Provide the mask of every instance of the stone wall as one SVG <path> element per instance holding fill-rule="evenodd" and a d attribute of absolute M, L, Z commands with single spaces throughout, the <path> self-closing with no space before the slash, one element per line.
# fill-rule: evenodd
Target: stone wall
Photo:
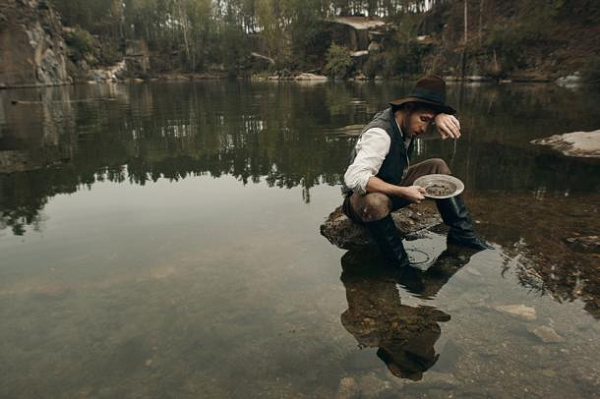
<path fill-rule="evenodd" d="M 58 85 L 71 82 L 66 70 L 65 44 L 62 36 L 62 27 L 57 14 L 46 0 L 0 0 L 0 87 L 20 87 Z"/>

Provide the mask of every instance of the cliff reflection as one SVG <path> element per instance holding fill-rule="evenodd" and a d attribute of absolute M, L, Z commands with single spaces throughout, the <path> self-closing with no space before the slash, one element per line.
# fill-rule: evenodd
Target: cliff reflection
<path fill-rule="evenodd" d="M 450 315 L 433 307 L 427 306 L 409 306 L 402 303 L 398 285 L 414 295 L 424 299 L 432 299 L 457 271 L 468 263 L 473 252 L 449 248 L 442 252 L 433 264 L 426 271 L 410 268 L 399 270 L 392 268 L 370 252 L 350 251 L 343 256 L 341 261 L 343 270 L 341 278 L 345 288 L 348 308 L 341 316 L 341 321 L 345 329 L 355 337 L 361 347 L 378 348 L 377 355 L 395 376 L 417 381 L 422 379 L 424 373 L 436 363 L 439 357 L 435 351 L 434 346 L 441 334 L 440 323 L 450 321 Z"/>

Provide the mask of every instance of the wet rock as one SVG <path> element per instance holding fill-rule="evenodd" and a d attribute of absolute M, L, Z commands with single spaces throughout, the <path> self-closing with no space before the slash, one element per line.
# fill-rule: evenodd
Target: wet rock
<path fill-rule="evenodd" d="M 327 77 L 323 75 L 318 75 L 310 73 L 302 73 L 294 77 L 294 80 L 299 81 L 327 81 Z"/>
<path fill-rule="evenodd" d="M 533 140 L 530 143 L 548 146 L 555 150 L 562 152 L 565 156 L 582 157 L 589 157 L 600 158 L 600 130 L 585 132 L 582 131 L 578 132 L 567 133 L 559 135 L 555 135 L 545 138 Z"/>
<path fill-rule="evenodd" d="M 600 236 L 587 236 L 585 237 L 578 237 L 570 238 L 566 239 L 567 243 L 574 249 L 579 251 L 600 253 Z"/>
<path fill-rule="evenodd" d="M 495 306 L 494 309 L 502 313 L 505 313 L 510 315 L 521 319 L 527 321 L 532 321 L 536 320 L 536 312 L 534 308 L 526 306 L 522 304 L 517 305 L 503 305 Z"/>
<path fill-rule="evenodd" d="M 534 334 L 545 343 L 560 343 L 566 340 L 561 336 L 552 328 L 548 326 L 540 326 L 530 331 Z"/>
<path fill-rule="evenodd" d="M 340 381 L 339 385 L 338 390 L 335 396 L 336 399 L 345 399 L 360 398 L 360 389 L 358 384 L 354 378 L 350 377 L 345 377 Z"/>
<path fill-rule="evenodd" d="M 375 245 L 369 233 L 365 227 L 353 222 L 345 216 L 340 206 L 331 213 L 327 219 L 320 227 L 321 234 L 325 237 L 333 244 L 343 249 L 350 249 L 368 246 Z M 441 223 L 441 219 L 436 211 L 430 203 L 416 207 L 415 204 L 392 213 L 393 218 L 397 228 L 402 236 L 409 239 L 413 239 L 419 237 L 419 233 Z"/>

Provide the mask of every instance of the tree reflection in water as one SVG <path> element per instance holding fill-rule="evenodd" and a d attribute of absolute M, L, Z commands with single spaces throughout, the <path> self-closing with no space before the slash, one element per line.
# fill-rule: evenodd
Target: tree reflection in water
<path fill-rule="evenodd" d="M 424 373 L 436 363 L 439 357 L 435 352 L 434 346 L 441 334 L 440 322 L 448 322 L 452 316 L 432 306 L 409 306 L 402 303 L 398 285 L 417 297 L 424 299 L 432 299 L 454 274 L 470 261 L 473 251 L 451 247 L 444 250 L 428 269 L 424 271 L 414 268 L 395 269 L 370 251 L 350 251 L 343 256 L 341 261 L 343 270 L 341 278 L 345 288 L 348 308 L 341 316 L 341 321 L 345 329 L 355 337 L 361 347 L 378 348 L 377 355 L 387 366 L 390 372 L 396 376 L 417 381 L 422 379 Z"/>
<path fill-rule="evenodd" d="M 11 228 L 14 235 L 25 235 L 30 228 L 44 230 L 44 209 L 54 196 L 86 189 L 101 181 L 146 185 L 161 179 L 176 181 L 193 176 L 233 176 L 243 185 L 260 182 L 280 188 L 301 187 L 304 201 L 309 202 L 312 188 L 319 185 L 338 186 L 355 138 L 339 133 L 340 127 L 365 124 L 373 113 L 406 89 L 399 84 L 327 84 L 312 86 L 234 82 L 206 82 L 177 84 L 73 86 L 40 90 L 0 91 L 0 234 Z M 415 161 L 434 156 L 448 160 L 454 173 L 469 187 L 465 195 L 475 219 L 482 221 L 478 228 L 518 265 L 521 284 L 561 301 L 582 298 L 589 313 L 600 319 L 600 271 L 596 254 L 576 252 L 564 243 L 570 237 L 599 235 L 600 163 L 563 157 L 532 145 L 529 140 L 566 131 L 597 129 L 600 121 L 598 93 L 573 92 L 553 86 L 483 86 L 460 89 L 449 85 L 449 103 L 459 105 L 465 135 L 458 143 L 427 138 L 419 143 Z M 12 105 L 12 99 L 24 102 Z"/>

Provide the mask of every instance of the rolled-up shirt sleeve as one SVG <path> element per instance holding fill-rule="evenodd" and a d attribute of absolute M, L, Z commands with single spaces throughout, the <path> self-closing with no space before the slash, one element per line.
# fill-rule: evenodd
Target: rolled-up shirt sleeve
<path fill-rule="evenodd" d="M 377 174 L 385 158 L 389 152 L 391 140 L 386 131 L 380 128 L 372 128 L 363 133 L 356 145 L 356 156 L 353 162 L 348 168 L 344 176 L 344 181 L 347 187 L 353 191 L 363 195 L 366 194 L 366 187 L 369 179 Z"/>

